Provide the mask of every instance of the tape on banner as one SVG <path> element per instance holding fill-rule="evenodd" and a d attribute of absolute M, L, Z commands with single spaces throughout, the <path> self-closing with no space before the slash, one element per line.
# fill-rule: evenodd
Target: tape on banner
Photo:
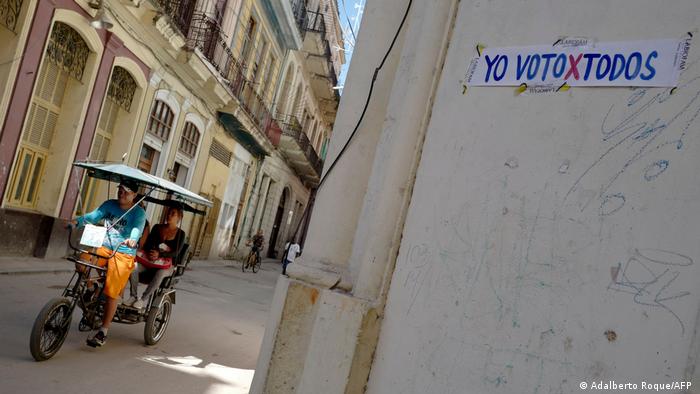
<path fill-rule="evenodd" d="M 570 88 L 570 84 L 569 86 L 566 82 L 559 86 L 556 91 L 559 92 L 564 92 L 569 90 Z"/>
<path fill-rule="evenodd" d="M 521 94 L 524 92 L 528 89 L 528 85 L 525 83 L 521 83 L 517 89 L 516 90 L 515 94 L 516 96 Z"/>

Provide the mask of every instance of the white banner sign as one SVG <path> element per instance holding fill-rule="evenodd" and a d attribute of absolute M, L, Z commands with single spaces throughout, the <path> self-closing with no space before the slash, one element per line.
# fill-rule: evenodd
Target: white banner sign
<path fill-rule="evenodd" d="M 486 48 L 480 57 L 473 59 L 467 72 L 466 81 L 467 86 L 518 86 L 524 83 L 528 85 L 561 84 L 565 82 L 571 86 L 599 86 L 672 87 L 676 86 L 680 73 L 685 67 L 690 46 L 690 39 L 665 39 L 663 40 L 599 43 L 588 46 L 573 47 L 559 46 L 542 46 Z"/>

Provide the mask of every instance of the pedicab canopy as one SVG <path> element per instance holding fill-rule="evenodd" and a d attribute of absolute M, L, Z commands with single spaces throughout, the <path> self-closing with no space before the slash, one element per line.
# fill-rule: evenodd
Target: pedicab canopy
<path fill-rule="evenodd" d="M 123 164 L 109 163 L 100 163 L 80 162 L 73 162 L 73 165 L 86 169 L 88 172 L 88 176 L 113 182 L 120 182 L 123 180 L 131 180 L 143 186 L 149 186 L 167 193 L 171 193 L 174 198 L 179 200 L 203 205 L 209 207 L 213 206 L 212 202 L 170 181 L 164 179 L 144 172 L 140 170 Z M 190 209 L 184 208 L 192 213 L 198 210 L 190 207 Z"/>

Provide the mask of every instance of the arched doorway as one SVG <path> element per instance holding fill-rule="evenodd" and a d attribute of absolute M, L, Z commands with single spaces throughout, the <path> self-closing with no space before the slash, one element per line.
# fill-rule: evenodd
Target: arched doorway
<path fill-rule="evenodd" d="M 132 104 L 140 88 L 131 73 L 121 66 L 114 66 L 95 132 L 88 159 L 94 162 L 118 162 L 128 149 L 128 145 L 130 133 L 129 127 L 134 119 L 132 112 Z M 85 174 L 82 182 L 80 198 L 76 207 L 76 214 L 81 214 L 92 211 L 103 201 L 110 197 L 108 183 L 89 177 Z"/>
<path fill-rule="evenodd" d="M 284 215 L 286 201 L 288 198 L 289 190 L 285 188 L 280 199 L 275 218 L 274 223 L 270 237 L 267 256 L 271 258 L 276 258 L 276 252 L 275 248 L 277 243 L 277 238 L 278 238 Z"/>
<path fill-rule="evenodd" d="M 61 186 L 67 175 L 71 155 L 74 151 L 75 141 L 74 125 L 79 123 L 82 116 L 82 102 L 78 101 L 88 96 L 88 84 L 85 77 L 95 68 L 95 54 L 81 34 L 66 23 L 56 21 L 53 25 L 35 84 L 28 110 L 28 116 L 23 127 L 22 138 L 18 146 L 15 167 L 10 178 L 9 191 L 5 200 L 9 206 L 35 211 L 48 215 L 55 215 L 58 202 L 61 198 Z"/>

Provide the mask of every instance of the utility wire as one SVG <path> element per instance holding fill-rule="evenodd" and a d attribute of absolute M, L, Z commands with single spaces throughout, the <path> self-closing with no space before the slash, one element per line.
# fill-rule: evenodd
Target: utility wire
<path fill-rule="evenodd" d="M 347 14 L 347 9 L 344 0 L 341 0 L 342 6 L 343 6 L 344 14 L 348 23 L 348 26 L 353 37 L 353 46 L 357 39 L 356 40 L 356 36 L 354 30 Z"/>
<path fill-rule="evenodd" d="M 319 183 L 317 190 L 319 190 L 336 164 L 343 155 L 358 130 L 361 123 L 365 115 L 372 96 L 375 83 L 379 72 L 383 67 L 394 46 L 397 39 L 401 31 L 410 10 L 412 4 L 412 0 L 409 0 L 409 2 L 401 22 L 386 53 L 385 54 L 379 66 L 374 71 L 370 86 L 369 92 L 361 114 L 350 136 L 339 153 L 331 164 Z"/>

